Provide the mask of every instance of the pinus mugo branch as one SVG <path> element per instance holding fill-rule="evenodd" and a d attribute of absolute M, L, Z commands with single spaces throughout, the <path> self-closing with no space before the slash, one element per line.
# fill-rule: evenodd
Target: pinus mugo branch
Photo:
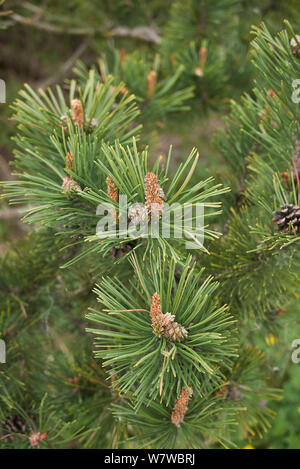
<path fill-rule="evenodd" d="M 299 58 L 285 31 L 275 38 L 263 26 L 255 31 L 256 37 L 253 43 L 254 61 L 259 71 L 255 93 L 244 98 L 241 105 L 234 104 L 227 131 L 223 136 L 222 154 L 236 171 L 234 191 L 243 178 L 243 204 L 232 198 L 224 213 L 228 214 L 220 241 L 216 225 L 220 207 L 219 197 L 229 190 L 210 179 L 203 181 L 196 180 L 197 151 L 193 150 L 173 175 L 170 171 L 171 149 L 165 165 L 158 160 L 151 165 L 148 160 L 148 151 L 139 144 L 139 111 L 132 96 L 110 76 L 102 84 L 91 70 L 86 82 L 79 87 L 72 80 L 67 102 L 61 90 L 36 93 L 27 86 L 14 106 L 15 118 L 20 125 L 20 133 L 17 137 L 16 167 L 18 180 L 6 182 L 6 193 L 17 203 L 31 204 L 26 220 L 32 223 L 38 222 L 53 230 L 64 247 L 81 237 L 84 241 L 80 254 L 68 260 L 67 267 L 89 255 L 99 266 L 99 274 L 106 270 L 95 289 L 100 308 L 91 308 L 87 317 L 95 326 L 87 330 L 94 335 L 95 357 L 101 361 L 113 390 L 100 395 L 106 417 L 111 403 L 114 415 L 125 425 L 124 435 L 134 427 L 133 441 L 137 445 L 198 447 L 213 437 L 216 445 L 232 446 L 230 424 L 237 421 L 248 435 L 261 434 L 268 426 L 272 414 L 265 403 L 278 398 L 278 392 L 267 385 L 261 355 L 252 345 L 238 344 L 237 335 L 251 319 L 264 321 L 267 313 L 293 291 L 299 280 L 298 231 L 299 181 L 293 160 L 299 138 L 299 115 L 290 98 L 290 81 L 299 70 Z M 212 220 L 210 228 L 205 220 L 203 231 L 211 253 L 202 244 L 191 258 L 182 236 L 159 237 L 126 236 L 98 237 L 96 207 L 110 202 L 118 226 L 122 213 L 118 202 L 123 194 L 133 206 L 126 220 L 136 225 L 145 219 L 161 223 L 167 204 L 203 204 L 206 218 Z M 14 400 L 6 390 L 1 398 L 5 405 L 1 415 L 5 424 L 19 422 L 29 444 L 44 447 L 51 441 L 63 444 L 55 432 L 41 426 L 27 431 L 20 420 L 11 418 L 8 410 Z M 60 419 L 65 441 L 76 437 L 92 429 L 81 429 L 71 420 Z M 148 82 L 148 99 L 157 97 L 160 88 L 153 73 Z M 88 403 L 80 415 L 89 427 L 96 421 L 85 416 Z M 202 67 L 206 66 L 208 58 L 202 49 Z M 241 340 L 248 338 L 248 334 L 240 334 Z"/>

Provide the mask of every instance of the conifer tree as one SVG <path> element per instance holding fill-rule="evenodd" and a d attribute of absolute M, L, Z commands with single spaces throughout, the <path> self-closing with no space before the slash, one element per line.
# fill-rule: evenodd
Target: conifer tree
<path fill-rule="evenodd" d="M 155 121 L 173 111 L 187 112 L 186 103 L 194 91 L 204 106 L 213 105 L 218 93 L 216 89 L 207 90 L 211 74 L 223 75 L 224 60 L 219 55 L 213 72 L 215 48 L 211 53 L 204 36 L 199 40 L 192 16 L 180 24 L 180 34 L 176 35 L 182 2 L 174 2 L 161 45 L 164 56 L 161 81 L 157 57 L 151 67 L 133 54 L 124 58 L 118 51 L 112 66 L 107 56 L 89 70 L 80 62 L 75 69 L 77 79 L 67 82 L 68 93 L 61 87 L 36 92 L 26 84 L 13 106 L 13 117 L 18 124 L 14 167 L 16 179 L 4 183 L 5 196 L 14 204 L 22 204 L 28 208 L 24 221 L 37 226 L 19 253 L 18 247 L 2 261 L 0 290 L 5 308 L 1 316 L 0 336 L 7 344 L 7 366 L 0 375 L 0 441 L 2 447 L 183 448 L 238 447 L 242 440 L 260 437 L 268 428 L 273 415 L 272 402 L 280 399 L 281 392 L 269 382 L 263 355 L 249 331 L 255 323 L 269 331 L 286 318 L 277 314 L 297 291 L 299 276 L 299 254 L 296 248 L 300 238 L 299 107 L 292 98 L 293 82 L 299 72 L 299 38 L 288 22 L 284 31 L 273 37 L 264 24 L 253 29 L 252 58 L 257 73 L 253 93 L 244 95 L 240 103 L 232 102 L 226 129 L 218 133 L 217 145 L 229 169 L 224 180 L 198 180 L 196 173 L 199 155 L 194 149 L 173 172 L 171 147 L 166 161 L 149 159 L 142 125 L 151 115 Z M 204 207 L 204 224 L 198 231 L 175 235 L 177 225 L 170 219 L 170 238 L 161 234 L 167 203 L 179 206 Z M 212 30 L 220 22 L 219 15 L 237 2 L 221 1 L 212 12 L 207 1 L 203 21 Z M 97 208 L 107 206 L 113 223 L 106 232 L 96 231 L 104 214 Z M 122 196 L 126 196 L 131 206 L 125 223 L 130 223 L 129 232 L 122 233 Z M 151 236 L 144 236 L 137 229 L 145 222 Z M 71 319 L 79 326 L 76 333 L 68 326 Z M 199 3 L 190 0 L 187 6 L 190 12 Z M 179 51 L 182 37 L 187 41 L 184 52 Z M 26 269 L 30 270 L 31 283 L 27 283 Z M 187 241 L 199 244 L 193 250 Z M 76 315 L 79 308 L 86 318 Z M 42 314 L 37 310 L 43 302 Z M 35 293 L 36 303 L 30 300 Z"/>

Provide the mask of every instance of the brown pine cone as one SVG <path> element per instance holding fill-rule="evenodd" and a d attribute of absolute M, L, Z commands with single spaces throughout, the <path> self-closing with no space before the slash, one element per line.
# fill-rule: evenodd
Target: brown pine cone
<path fill-rule="evenodd" d="M 111 251 L 112 258 L 114 261 L 121 258 L 130 252 L 137 244 L 136 240 L 133 240 L 126 244 L 125 243 L 121 245 L 121 246 L 117 248 L 115 247 L 111 248 L 110 253 Z"/>
<path fill-rule="evenodd" d="M 281 207 L 281 209 L 277 211 L 273 212 L 274 218 L 271 220 L 278 225 L 279 231 L 288 232 L 291 226 L 291 232 L 295 231 L 297 234 L 300 230 L 300 206 L 292 204 L 288 204 Z"/>
<path fill-rule="evenodd" d="M 66 176 L 65 176 L 63 181 L 62 188 L 62 192 L 70 201 L 72 198 L 72 193 L 79 192 L 81 191 L 81 188 L 77 182 L 70 177 Z"/>
<path fill-rule="evenodd" d="M 300 44 L 300 36 L 298 35 L 296 35 L 296 38 L 292 38 L 290 42 L 291 52 L 292 50 L 293 55 L 297 56 L 295 57 L 300 57 L 300 48 L 298 44 L 299 42 Z"/>
<path fill-rule="evenodd" d="M 25 434 L 27 432 L 28 428 L 27 424 L 23 417 L 22 417 L 18 415 L 14 415 L 10 417 L 9 417 L 4 421 L 0 424 L 0 428 L 1 426 L 4 430 L 4 433 L 8 434 L 7 438 L 9 438 L 13 439 L 13 435 L 10 434 L 15 433 Z"/>
<path fill-rule="evenodd" d="M 228 400 L 239 400 L 243 399 L 243 395 L 238 388 L 238 385 L 231 383 L 230 383 L 228 387 L 228 392 L 226 398 Z"/>
<path fill-rule="evenodd" d="M 164 336 L 169 340 L 173 342 L 180 342 L 185 339 L 188 335 L 188 333 L 186 329 L 180 324 L 176 322 L 170 322 L 169 324 L 165 326 L 164 331 Z"/>

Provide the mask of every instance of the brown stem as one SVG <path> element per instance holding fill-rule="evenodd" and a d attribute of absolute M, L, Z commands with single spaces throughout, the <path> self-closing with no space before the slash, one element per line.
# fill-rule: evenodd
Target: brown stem
<path fill-rule="evenodd" d="M 298 194 L 298 206 L 300 203 L 300 187 L 299 174 L 295 159 L 294 157 L 292 160 L 292 161 L 296 177 L 297 182 Z"/>

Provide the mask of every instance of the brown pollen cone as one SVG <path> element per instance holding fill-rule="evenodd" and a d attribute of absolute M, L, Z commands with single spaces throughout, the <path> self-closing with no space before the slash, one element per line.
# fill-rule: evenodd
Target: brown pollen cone
<path fill-rule="evenodd" d="M 159 184 L 157 176 L 153 173 L 149 172 L 145 177 L 145 192 L 146 206 L 148 213 L 158 217 L 161 215 L 163 207 L 163 199 L 165 195 L 162 189 Z"/>
<path fill-rule="evenodd" d="M 163 331 L 162 322 L 162 317 L 163 315 L 161 309 L 160 297 L 158 293 L 156 291 L 152 297 L 150 312 L 150 316 L 152 321 L 152 325 L 154 333 L 159 336 L 161 335 Z"/>
<path fill-rule="evenodd" d="M 186 412 L 187 414 L 188 408 L 188 404 L 189 400 L 193 393 L 193 388 L 191 387 L 188 389 L 187 387 L 183 387 L 179 396 L 178 400 L 177 400 L 172 413 L 171 418 L 172 423 L 178 427 L 183 423 Z"/>
<path fill-rule="evenodd" d="M 202 70 L 205 65 L 207 57 L 207 48 L 203 46 L 204 47 L 200 47 L 199 54 L 199 64 Z"/>
<path fill-rule="evenodd" d="M 156 72 L 153 70 L 151 70 L 148 75 L 147 78 L 147 98 L 150 99 L 152 98 L 154 91 L 156 86 L 157 76 Z"/>
<path fill-rule="evenodd" d="M 71 114 L 73 122 L 80 127 L 83 125 L 84 118 L 83 113 L 83 109 L 81 101 L 78 99 L 73 99 L 71 103 Z"/>
<path fill-rule="evenodd" d="M 107 193 L 114 201 L 118 203 L 119 199 L 119 197 L 118 190 L 115 184 L 109 176 L 108 175 L 106 179 L 107 187 Z M 112 215 L 117 221 L 118 216 L 118 212 L 114 207 L 112 210 Z"/>
<path fill-rule="evenodd" d="M 118 202 L 119 198 L 118 194 L 118 190 L 116 186 L 112 180 L 108 175 L 106 179 L 107 187 L 107 193 L 111 198 L 117 202 Z"/>
<path fill-rule="evenodd" d="M 72 152 L 67 152 L 65 159 L 66 164 L 66 168 L 71 170 L 74 169 L 74 156 Z"/>

